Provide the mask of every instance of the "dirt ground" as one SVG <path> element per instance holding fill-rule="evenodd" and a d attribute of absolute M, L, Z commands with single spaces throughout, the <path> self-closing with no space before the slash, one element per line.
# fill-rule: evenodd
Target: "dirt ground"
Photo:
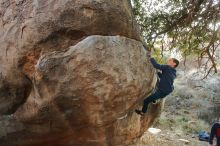
<path fill-rule="evenodd" d="M 166 99 L 164 109 L 160 118 L 158 122 L 153 125 L 154 128 L 162 129 L 160 133 L 156 135 L 150 134 L 152 133 L 147 132 L 138 140 L 134 146 L 208 146 L 208 142 L 199 141 L 198 137 L 198 133 L 203 130 L 209 132 L 213 123 L 215 117 L 219 118 L 219 110 L 220 105 L 215 105 L 212 99 L 219 99 L 220 95 L 219 88 L 219 77 L 212 81 L 203 81 L 195 82 L 191 80 L 187 80 L 185 77 L 177 80 L 176 85 L 175 91 L 170 95 Z M 188 140 L 188 142 L 181 141 L 180 139 Z M 213 109 L 217 109 L 217 111 Z"/>

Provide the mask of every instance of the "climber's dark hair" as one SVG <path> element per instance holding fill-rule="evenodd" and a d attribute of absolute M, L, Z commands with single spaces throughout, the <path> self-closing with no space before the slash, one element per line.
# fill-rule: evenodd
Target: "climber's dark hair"
<path fill-rule="evenodd" d="M 176 58 L 172 58 L 173 62 L 176 64 L 175 67 L 175 68 L 178 67 L 179 63 L 179 62 Z"/>

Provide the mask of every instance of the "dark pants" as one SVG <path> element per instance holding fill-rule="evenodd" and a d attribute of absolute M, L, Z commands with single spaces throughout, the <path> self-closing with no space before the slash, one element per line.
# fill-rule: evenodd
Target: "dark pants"
<path fill-rule="evenodd" d="M 147 109 L 148 109 L 148 105 L 154 101 L 158 100 L 159 99 L 163 98 L 169 94 L 170 93 L 165 93 L 160 90 L 157 90 L 149 96 L 144 100 L 144 103 L 142 108 L 142 112 L 145 113 L 146 113 Z"/>
<path fill-rule="evenodd" d="M 215 136 L 217 139 L 217 146 L 220 146 L 220 123 L 216 123 L 212 126 L 211 130 L 209 142 L 211 144 L 213 144 L 213 140 Z"/>

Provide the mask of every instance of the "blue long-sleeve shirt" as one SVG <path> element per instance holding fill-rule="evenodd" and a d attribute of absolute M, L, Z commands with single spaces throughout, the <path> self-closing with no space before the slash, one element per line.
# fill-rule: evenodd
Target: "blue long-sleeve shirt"
<path fill-rule="evenodd" d="M 213 144 L 213 140 L 215 136 L 217 139 L 217 146 L 220 146 L 220 123 L 216 123 L 212 126 L 211 130 L 209 142 L 209 144 Z"/>
<path fill-rule="evenodd" d="M 175 77 L 176 79 L 176 72 L 175 68 L 173 68 L 168 65 L 164 65 L 158 64 L 154 58 L 151 58 L 150 60 L 152 64 L 154 67 L 154 68 L 158 69 L 162 71 L 163 72 L 158 74 L 160 79 L 159 83 L 158 84 L 158 89 L 168 94 L 172 92 L 174 88 L 173 84 L 174 82 Z"/>

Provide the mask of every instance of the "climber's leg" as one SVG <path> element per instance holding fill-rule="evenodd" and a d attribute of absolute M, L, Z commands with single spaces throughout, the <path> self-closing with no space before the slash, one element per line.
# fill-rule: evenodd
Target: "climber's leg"
<path fill-rule="evenodd" d="M 142 109 L 142 112 L 145 113 L 147 112 L 148 106 L 150 103 L 154 102 L 159 99 L 164 98 L 167 94 L 164 93 L 159 90 L 158 90 L 152 94 L 145 99 L 144 102 Z"/>
<path fill-rule="evenodd" d="M 161 92 L 163 91 L 157 90 L 149 96 L 144 100 L 144 104 L 143 105 L 142 110 L 135 109 L 137 110 L 134 111 L 138 114 L 142 115 L 147 112 L 148 106 L 150 103 L 154 102 L 159 99 L 162 98 L 163 98 L 168 95 L 168 94 Z"/>

